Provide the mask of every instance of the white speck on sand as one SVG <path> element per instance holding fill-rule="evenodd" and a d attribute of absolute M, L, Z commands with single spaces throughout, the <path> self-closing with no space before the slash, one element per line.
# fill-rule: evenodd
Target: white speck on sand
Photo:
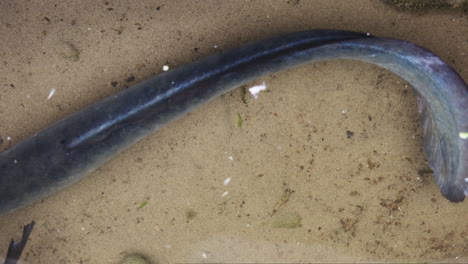
<path fill-rule="evenodd" d="M 51 97 L 55 94 L 56 90 L 57 89 L 53 88 L 50 90 L 50 92 L 47 98 L 47 99 L 51 99 Z"/>
<path fill-rule="evenodd" d="M 231 177 L 226 178 L 223 182 L 223 183 L 225 186 L 229 184 L 231 180 Z"/>
<path fill-rule="evenodd" d="M 249 87 L 249 91 L 256 101 L 258 98 L 258 94 L 262 91 L 266 90 L 267 86 L 266 88 L 266 85 L 264 81 L 261 85 L 257 85 L 250 88 Z"/>
<path fill-rule="evenodd" d="M 229 156 L 228 158 L 229 160 L 233 160 L 234 159 L 233 156 Z"/>
<path fill-rule="evenodd" d="M 463 139 L 468 139 L 468 132 L 460 132 L 459 135 L 460 138 Z"/>
<path fill-rule="evenodd" d="M 346 110 L 341 110 L 341 112 L 344 116 L 347 112 Z"/>
<path fill-rule="evenodd" d="M 9 141 L 11 141 L 11 137 L 7 136 L 6 139 Z"/>
<path fill-rule="evenodd" d="M 223 197 L 227 196 L 229 192 L 228 191 L 224 191 L 226 192 L 222 192 L 224 193 L 220 196 Z"/>
<path fill-rule="evenodd" d="M 83 231 L 86 229 L 83 227 L 80 229 Z"/>
<path fill-rule="evenodd" d="M 17 161 L 16 159 L 12 161 L 16 164 L 18 163 L 18 160 Z"/>
<path fill-rule="evenodd" d="M 216 45 L 214 45 L 215 50 L 217 48 L 219 47 Z"/>
<path fill-rule="evenodd" d="M 203 252 L 202 251 L 201 256 L 205 259 L 209 258 L 208 257 L 207 253 Z"/>
<path fill-rule="evenodd" d="M 169 66 L 167 65 L 163 65 L 162 70 L 164 71 L 168 71 L 169 70 Z"/>

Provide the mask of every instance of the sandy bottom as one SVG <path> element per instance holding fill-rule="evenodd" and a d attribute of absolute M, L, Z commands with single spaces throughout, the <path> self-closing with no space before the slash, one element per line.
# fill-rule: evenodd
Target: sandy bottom
<path fill-rule="evenodd" d="M 371 65 L 350 61 L 335 61 L 309 65 L 258 79 L 246 87 L 266 83 L 268 89 L 256 100 L 249 96 L 243 103 L 241 89 L 237 89 L 216 99 L 146 138 L 76 184 L 29 206 L 0 217 L 0 259 L 4 256 L 10 239 L 19 237 L 23 225 L 34 219 L 37 223 L 23 257 L 24 263 L 117 263 L 127 254 L 136 252 L 146 255 L 153 263 L 266 262 L 416 262 L 423 261 L 468 262 L 468 202 L 453 204 L 443 198 L 430 173 L 422 147 L 422 133 L 412 88 L 393 74 Z M 468 80 L 468 15 L 462 10 L 435 10 L 419 13 L 397 10 L 378 1 L 197 1 L 86 1 L 1 1 L 0 6 L 0 125 L 1 149 L 5 149 L 75 111 L 162 71 L 164 63 L 174 68 L 214 53 L 281 33 L 322 28 L 345 29 L 411 41 L 432 50 Z M 52 88 L 56 94 L 47 99 Z M 244 121 L 238 128 L 239 115 Z"/>

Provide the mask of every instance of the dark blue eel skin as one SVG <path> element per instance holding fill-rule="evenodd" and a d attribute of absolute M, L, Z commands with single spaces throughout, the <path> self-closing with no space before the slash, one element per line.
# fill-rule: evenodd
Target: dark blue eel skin
<path fill-rule="evenodd" d="M 464 139 L 468 128 L 468 87 L 455 71 L 431 52 L 412 43 L 394 39 L 372 37 L 365 34 L 338 30 L 314 30 L 288 34 L 252 43 L 239 48 L 217 54 L 156 76 L 118 93 L 75 113 L 5 151 L 0 153 L 0 215 L 17 209 L 75 182 L 126 148 L 170 122 L 200 105 L 234 88 L 263 76 L 307 63 L 339 59 L 350 59 L 371 63 L 389 70 L 410 83 L 415 89 L 420 107 L 424 136 L 424 149 L 442 193 L 448 200 L 455 202 L 463 201 L 468 192 L 468 139 Z"/>

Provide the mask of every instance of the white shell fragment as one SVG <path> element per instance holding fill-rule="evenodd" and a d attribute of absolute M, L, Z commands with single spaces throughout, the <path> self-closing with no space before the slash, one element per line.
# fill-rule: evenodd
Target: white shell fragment
<path fill-rule="evenodd" d="M 256 101 L 258 98 L 258 94 L 262 91 L 266 90 L 267 86 L 266 88 L 266 85 L 264 81 L 261 85 L 257 85 L 250 88 L 249 87 L 249 91 Z"/>
<path fill-rule="evenodd" d="M 52 88 L 47 98 L 47 99 L 51 99 L 51 97 L 55 94 L 56 90 L 55 88 Z"/>
<path fill-rule="evenodd" d="M 460 132 L 459 135 L 460 138 L 463 139 L 468 139 L 468 132 Z"/>
<path fill-rule="evenodd" d="M 229 184 L 231 180 L 231 177 L 229 177 L 225 179 L 223 183 L 225 186 Z"/>
<path fill-rule="evenodd" d="M 169 66 L 167 65 L 163 65 L 162 70 L 164 71 L 168 71 L 169 70 Z"/>

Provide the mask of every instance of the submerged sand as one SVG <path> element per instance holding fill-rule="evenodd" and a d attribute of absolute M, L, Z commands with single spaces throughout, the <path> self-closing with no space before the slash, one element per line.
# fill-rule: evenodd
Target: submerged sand
<path fill-rule="evenodd" d="M 268 89 L 255 100 L 249 95 L 243 101 L 241 88 L 220 97 L 146 138 L 76 184 L 29 206 L 0 217 L 0 256 L 4 256 L 10 239 L 19 238 L 22 226 L 32 220 L 37 222 L 24 255 L 24 263 L 116 263 L 129 253 L 141 253 L 154 263 L 271 262 L 468 262 L 468 202 L 453 204 L 443 198 L 433 179 L 422 149 L 422 133 L 412 88 L 399 78 L 385 70 L 368 64 L 351 61 L 334 61 L 308 65 L 258 79 L 245 87 L 266 83 Z M 75 111 L 162 71 L 163 65 L 174 68 L 214 53 L 278 34 L 321 28 L 352 30 L 411 41 L 432 50 L 468 80 L 468 16 L 463 7 L 426 10 L 397 9 L 380 1 L 298 1 L 80 1 L 45 1 L 1 1 L 0 6 L 0 53 L 2 61 L 0 72 L 0 148 L 5 149 Z"/>

